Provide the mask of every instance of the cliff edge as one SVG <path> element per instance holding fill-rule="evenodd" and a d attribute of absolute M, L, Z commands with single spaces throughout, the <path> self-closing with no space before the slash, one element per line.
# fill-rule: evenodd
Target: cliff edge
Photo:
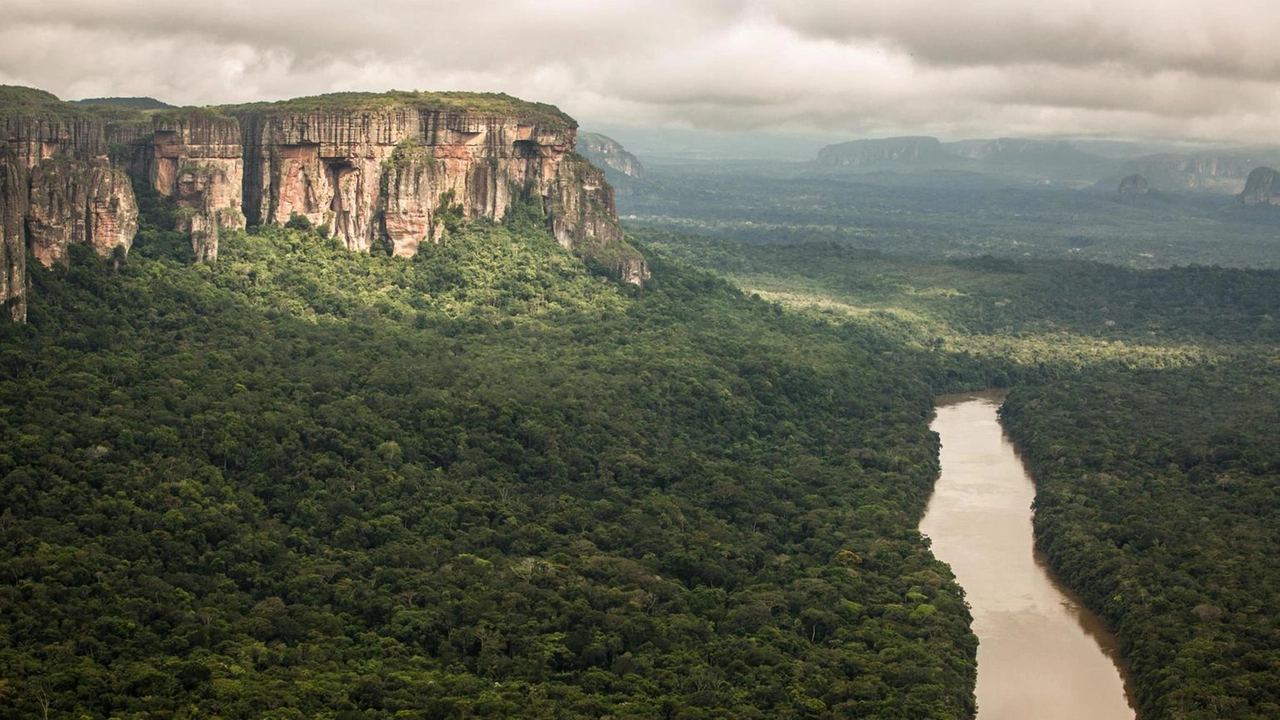
<path fill-rule="evenodd" d="M 1262 166 L 1256 168 L 1249 173 L 1243 192 L 1239 196 L 1240 202 L 1246 205 L 1280 205 L 1280 173 L 1269 167 Z"/>
<path fill-rule="evenodd" d="M 237 106 L 143 110 L 131 107 L 68 104 L 41 90 L 4 86 L 0 88 L 0 266 L 0 298 L 12 319 L 23 321 L 26 308 L 25 254 L 29 251 L 46 267 L 66 260 L 69 244 L 88 244 L 104 257 L 131 247 L 139 212 L 134 188 L 172 198 L 179 208 L 177 228 L 189 234 L 197 261 L 215 260 L 220 231 L 260 224 L 282 224 L 299 215 L 358 252 L 384 246 L 397 256 L 413 256 L 421 243 L 442 241 L 445 216 L 502 221 L 517 205 L 536 205 L 561 246 L 605 264 L 626 283 L 641 284 L 650 276 L 643 256 L 626 242 L 616 216 L 613 191 L 601 171 L 575 152 L 577 122 L 556 108 L 496 94 L 391 92 L 382 94 L 347 93 Z"/>

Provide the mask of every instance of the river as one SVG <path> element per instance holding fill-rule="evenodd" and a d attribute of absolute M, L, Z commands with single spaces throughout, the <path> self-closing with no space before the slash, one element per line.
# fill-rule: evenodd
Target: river
<path fill-rule="evenodd" d="M 1005 436 L 995 414 L 1004 396 L 992 392 L 939 398 L 933 428 L 941 436 L 941 474 L 919 529 L 931 538 L 934 555 L 951 566 L 971 605 L 974 631 L 979 638 L 977 688 L 978 720 L 1134 720 L 1135 715 L 1123 681 L 1114 637 L 1074 595 L 1055 580 L 1033 548 L 1031 508 L 1035 488 L 1012 444 Z"/>

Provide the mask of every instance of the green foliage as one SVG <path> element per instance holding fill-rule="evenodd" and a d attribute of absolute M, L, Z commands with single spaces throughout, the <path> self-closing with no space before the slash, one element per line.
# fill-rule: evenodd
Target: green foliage
<path fill-rule="evenodd" d="M 547 224 L 547 218 L 544 210 L 542 197 L 535 192 L 533 185 L 529 184 L 521 191 L 515 191 L 511 193 L 512 201 L 502 221 L 515 232 L 523 234 L 534 234 L 545 231 Z"/>
<path fill-rule="evenodd" d="M 463 228 L 465 221 L 464 212 L 461 204 L 457 202 L 454 191 L 450 190 L 441 195 L 434 213 L 435 221 L 443 226 L 446 236 L 456 234 Z"/>
<path fill-rule="evenodd" d="M 552 105 L 525 101 L 500 93 L 390 91 L 382 93 L 346 92 L 297 98 L 271 103 L 258 103 L 218 107 L 218 111 L 236 115 L 246 114 L 276 116 L 329 111 L 387 111 L 403 108 L 459 112 L 512 118 L 537 122 L 545 127 L 566 129 L 575 126 L 573 120 Z"/>
<path fill-rule="evenodd" d="M 1050 377 L 1089 367 L 1167 367 L 1199 363 L 1246 346 L 1280 342 L 1280 297 L 1273 290 L 1280 281 L 1280 271 L 1196 267 L 1142 270 L 1079 261 L 1013 260 L 988 256 L 944 261 L 909 259 L 837 244 L 755 245 L 648 230 L 633 232 L 633 238 L 653 250 L 723 274 L 745 290 L 829 320 L 867 327 L 918 350 L 943 350 L 958 360 L 970 355 L 1027 372 Z"/>
<path fill-rule="evenodd" d="M 804 163 L 727 163 L 648 164 L 646 184 L 634 194 L 618 197 L 619 213 L 631 224 L 763 244 L 828 242 L 916 257 L 942 258 L 989 255 L 1011 258 L 1082 259 L 1136 267 L 1164 267 L 1197 263 L 1245 267 L 1280 267 L 1280 213 L 1273 208 L 1244 207 L 1230 194 L 1163 195 L 1141 203 L 1118 203 L 1111 184 L 1106 192 L 1062 186 L 1013 183 L 1008 179 L 964 172 L 876 173 L 854 176 L 829 176 Z"/>
<path fill-rule="evenodd" d="M 909 358 L 911 349 L 921 354 L 903 365 L 926 375 L 938 392 L 962 389 L 982 381 L 1017 386 L 1002 412 L 1004 422 L 1027 458 L 1037 482 L 1035 535 L 1054 568 L 1117 633 L 1143 718 L 1270 718 L 1280 711 L 1275 619 L 1280 611 L 1280 570 L 1273 561 L 1278 512 L 1274 490 L 1280 478 L 1280 361 L 1277 357 L 1280 276 L 1277 271 L 1191 267 L 1143 271 L 1092 263 L 981 257 L 943 261 L 913 260 L 836 244 L 750 245 L 650 230 L 637 234 L 648 249 L 716 270 L 748 290 L 850 330 L 858 329 Z"/>
<path fill-rule="evenodd" d="M 1035 519 L 1037 542 L 1064 578 L 1115 628 L 1130 666 L 1142 717 L 1271 718 L 1280 714 L 1280 652 L 1275 641 L 1280 610 L 1280 569 L 1275 560 L 1276 517 L 1280 517 L 1280 410 L 1280 367 L 1273 352 L 1262 357 L 1248 356 L 1206 367 L 1100 375 L 1048 387 L 1015 390 L 1002 412 L 1005 423 L 1029 460 L 1038 488 Z"/>
<path fill-rule="evenodd" d="M 139 208 L 139 228 L 134 240 L 131 251 L 135 256 L 155 260 L 167 260 L 188 265 L 195 259 L 189 235 L 176 230 L 181 211 L 185 210 L 178 207 L 174 199 L 160 195 L 146 183 L 134 182 L 133 187 Z"/>
<path fill-rule="evenodd" d="M 184 717 L 801 717 L 963 718 L 972 715 L 975 643 L 961 592 L 914 528 L 936 474 L 936 439 L 927 429 L 932 390 L 889 348 L 875 349 L 855 331 L 788 314 L 707 274 L 655 260 L 655 280 L 641 292 L 599 280 L 543 232 L 473 224 L 410 260 L 347 252 L 290 228 L 224 233 L 217 264 L 178 265 L 139 254 L 117 270 L 78 254 L 66 270 L 35 270 L 29 326 L 0 325 L 0 547 L 0 694 L 0 717 Z"/>

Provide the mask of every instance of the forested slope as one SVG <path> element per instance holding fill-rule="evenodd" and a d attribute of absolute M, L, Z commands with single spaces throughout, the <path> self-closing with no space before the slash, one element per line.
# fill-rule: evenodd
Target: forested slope
<path fill-rule="evenodd" d="M 897 352 L 871 331 L 830 327 L 748 297 L 707 274 L 656 261 L 650 287 L 629 290 L 588 271 L 531 222 L 506 227 L 476 224 L 410 260 L 350 253 L 307 232 L 278 229 L 226 236 L 216 265 L 185 265 L 181 237 L 145 227 L 131 258 L 113 265 L 77 253 L 68 269 L 35 272 L 29 326 L 0 325 L 0 448 L 0 717 L 342 718 L 413 717 L 796 717 L 965 718 L 973 713 L 974 644 L 960 591 L 914 529 L 936 473 L 936 439 L 926 430 L 932 392 L 915 352 Z"/>

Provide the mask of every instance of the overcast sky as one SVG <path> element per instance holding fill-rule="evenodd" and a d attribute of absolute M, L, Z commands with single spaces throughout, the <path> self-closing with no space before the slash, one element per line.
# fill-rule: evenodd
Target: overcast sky
<path fill-rule="evenodd" d="M 557 105 L 584 124 L 678 125 L 706 129 L 816 131 L 856 137 L 915 133 L 959 137 L 1074 135 L 1264 143 L 1280 142 L 1280 3 L 1275 0 L 576 0 L 207 0 L 191 3 L 150 0 L 0 0 L 0 83 L 38 86 L 65 98 L 147 95 L 176 104 L 217 104 L 351 90 L 419 89 L 500 91 Z"/>

